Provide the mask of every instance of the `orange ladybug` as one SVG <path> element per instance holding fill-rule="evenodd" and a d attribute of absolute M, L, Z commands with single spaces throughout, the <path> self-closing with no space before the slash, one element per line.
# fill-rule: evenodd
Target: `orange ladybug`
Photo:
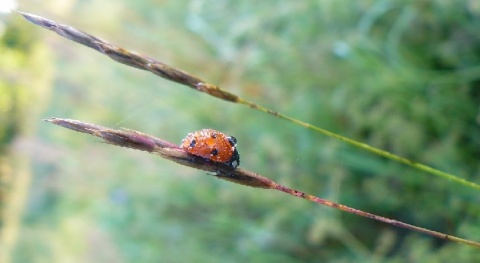
<path fill-rule="evenodd" d="M 211 129 L 204 129 L 188 134 L 182 141 L 181 148 L 191 154 L 199 156 L 212 161 L 226 164 L 231 167 L 234 168 L 238 167 L 240 162 L 238 153 L 236 147 L 237 141 L 235 137 L 229 136 L 221 132 Z"/>

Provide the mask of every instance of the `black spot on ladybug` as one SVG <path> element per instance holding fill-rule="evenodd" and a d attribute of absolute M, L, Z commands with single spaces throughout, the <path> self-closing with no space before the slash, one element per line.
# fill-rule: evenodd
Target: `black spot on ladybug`
<path fill-rule="evenodd" d="M 211 153 L 213 156 L 217 156 L 218 154 L 218 150 L 217 149 L 213 149 L 211 152 Z"/>
<path fill-rule="evenodd" d="M 192 139 L 189 145 L 191 147 L 195 147 L 196 143 L 196 142 L 193 138 L 193 141 Z"/>
<path fill-rule="evenodd" d="M 215 139 L 216 137 L 217 139 L 217 134 L 215 133 L 213 133 L 212 132 L 211 137 Z"/>

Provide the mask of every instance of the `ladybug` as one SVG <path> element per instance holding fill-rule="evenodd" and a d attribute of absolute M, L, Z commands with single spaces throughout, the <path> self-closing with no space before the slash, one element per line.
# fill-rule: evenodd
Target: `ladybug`
<path fill-rule="evenodd" d="M 240 162 L 238 153 L 236 147 L 237 141 L 235 137 L 229 136 L 221 132 L 211 129 L 203 129 L 189 134 L 182 140 L 181 147 L 183 149 L 189 153 L 206 159 L 215 162 L 227 164 L 229 166 L 234 169 L 238 167 Z"/>

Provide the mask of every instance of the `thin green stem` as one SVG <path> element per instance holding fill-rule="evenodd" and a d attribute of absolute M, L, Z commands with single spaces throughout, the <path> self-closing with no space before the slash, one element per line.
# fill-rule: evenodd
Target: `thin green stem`
<path fill-rule="evenodd" d="M 305 122 L 296 119 L 288 116 L 268 109 L 261 106 L 239 98 L 238 103 L 246 105 L 252 108 L 275 116 L 286 120 L 301 126 L 315 131 L 325 135 L 342 141 L 362 149 L 384 157 L 404 164 L 427 173 L 432 174 L 457 183 L 473 188 L 480 190 L 480 185 L 475 183 L 445 172 L 439 170 L 431 167 L 408 159 L 380 149 L 337 134 Z"/>

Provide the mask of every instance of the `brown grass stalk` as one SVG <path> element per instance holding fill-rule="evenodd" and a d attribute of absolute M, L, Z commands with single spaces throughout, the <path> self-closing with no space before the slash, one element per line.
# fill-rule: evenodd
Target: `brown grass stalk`
<path fill-rule="evenodd" d="M 45 121 L 76 131 L 92 135 L 103 139 L 106 143 L 118 146 L 144 151 L 161 156 L 161 157 L 185 166 L 213 173 L 217 178 L 239 184 L 256 188 L 277 190 L 301 198 L 323 205 L 337 209 L 360 216 L 370 218 L 384 223 L 433 236 L 439 238 L 469 245 L 480 248 L 480 243 L 420 227 L 366 212 L 298 191 L 279 184 L 270 179 L 250 171 L 238 168 L 234 169 L 221 163 L 216 163 L 188 153 L 175 144 L 148 134 L 129 129 L 117 130 L 76 120 L 56 118 L 50 118 Z"/>

